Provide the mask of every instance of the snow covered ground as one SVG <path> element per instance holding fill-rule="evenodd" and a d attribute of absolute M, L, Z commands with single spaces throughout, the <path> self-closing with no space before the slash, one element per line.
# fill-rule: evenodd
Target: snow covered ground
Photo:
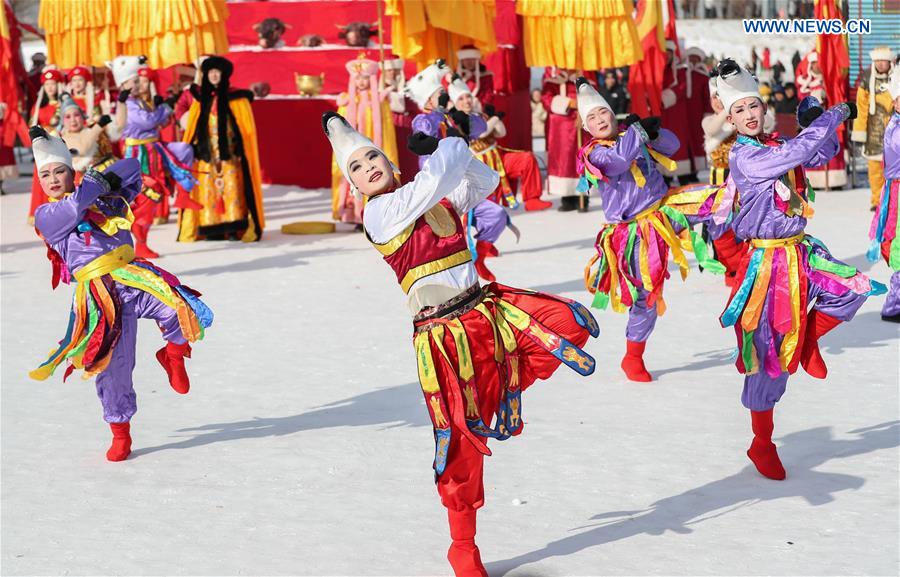
<path fill-rule="evenodd" d="M 446 518 L 431 481 L 432 435 L 418 386 L 403 295 L 379 255 L 355 232 L 309 237 L 280 235 L 280 224 L 300 219 L 326 218 L 328 200 L 323 192 L 272 186 L 265 194 L 270 226 L 261 244 L 218 243 L 176 244 L 174 224 L 154 228 L 150 244 L 166 256 L 157 262 L 203 293 L 218 316 L 188 365 L 194 387 L 186 398 L 173 393 L 152 354 L 161 344 L 157 329 L 146 321 L 140 328 L 135 379 L 140 408 L 133 422 L 134 454 L 123 464 L 103 459 L 110 435 L 91 384 L 77 378 L 30 382 L 26 375 L 62 336 L 71 296 L 67 286 L 51 292 L 44 246 L 25 223 L 27 181 L 13 184 L 22 193 L 2 196 L 2 267 L 2 573 L 6 575 L 128 574 L 141 575 L 448 575 Z M 853 322 L 822 339 L 830 374 L 824 383 L 798 373 L 776 411 L 776 443 L 789 474 L 785 482 L 759 477 L 744 454 L 750 440 L 749 414 L 740 404 L 741 378 L 730 363 L 734 334 L 716 324 L 727 295 L 720 278 L 693 271 L 684 284 L 675 275 L 666 292 L 670 309 L 648 345 L 647 364 L 657 379 L 651 384 L 626 383 L 617 364 L 624 351 L 624 315 L 598 313 L 603 333 L 587 347 L 600 363 L 595 376 L 583 380 L 565 368 L 524 395 L 525 432 L 518 439 L 492 444 L 495 454 L 486 463 L 487 502 L 479 517 L 479 543 L 491 575 L 530 576 L 595 575 L 896 575 L 898 571 L 898 446 L 898 327 L 879 320 L 882 296 L 867 303 Z M 504 255 L 490 264 L 503 282 L 566 294 L 589 303 L 580 277 L 603 213 L 595 209 L 587 214 L 515 214 L 524 235 L 519 245 L 508 235 L 497 244 Z M 835 254 L 884 282 L 890 277 L 884 263 L 867 264 L 868 191 L 820 193 L 809 232 L 825 240 Z"/>

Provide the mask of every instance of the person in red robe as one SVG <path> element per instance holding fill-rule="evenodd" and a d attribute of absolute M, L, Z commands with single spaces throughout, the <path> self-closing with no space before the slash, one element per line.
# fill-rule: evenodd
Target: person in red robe
<path fill-rule="evenodd" d="M 49 65 L 41 72 L 41 86 L 37 94 L 29 125 L 34 126 L 38 125 L 51 135 L 57 135 L 60 122 L 59 106 L 64 80 L 63 74 L 55 66 Z M 32 181 L 32 194 L 28 217 L 28 223 L 33 224 L 35 211 L 37 207 L 49 201 L 41 186 L 35 170 Z"/>
<path fill-rule="evenodd" d="M 78 104 L 88 119 L 93 120 L 94 116 L 100 116 L 99 102 L 94 91 L 91 72 L 88 67 L 79 65 L 71 69 L 66 75 L 67 91 L 77 105 Z"/>
<path fill-rule="evenodd" d="M 801 101 L 808 96 L 818 99 L 824 109 L 833 104 L 828 102 L 824 82 L 824 77 L 819 64 L 819 54 L 815 51 L 811 51 L 798 65 L 795 72 L 797 86 L 798 98 Z M 838 138 L 841 149 L 827 164 L 817 167 L 807 167 L 805 172 L 810 185 L 815 189 L 824 190 L 846 186 L 848 182 L 844 152 L 843 138 Z"/>
<path fill-rule="evenodd" d="M 681 185 L 697 181 L 697 172 L 706 166 L 701 123 L 703 111 L 692 121 L 688 92 L 688 69 L 686 63 L 682 63 L 675 53 L 675 41 L 669 40 L 666 45 L 666 67 L 664 71 L 662 99 L 664 111 L 662 117 L 663 127 L 673 132 L 682 145 L 672 157 L 676 164 L 675 171 L 662 170 L 667 177 L 677 176 Z M 707 80 L 703 80 L 700 88 L 693 90 L 693 77 L 691 77 L 691 98 L 697 98 L 699 92 L 706 92 Z M 704 110 L 709 107 L 708 98 Z"/>
<path fill-rule="evenodd" d="M 708 86 L 709 82 L 709 71 L 705 64 L 706 54 L 699 47 L 690 47 L 685 52 L 685 61 L 682 72 L 685 83 L 685 96 L 688 114 L 688 139 L 682 141 L 682 146 L 690 149 L 689 158 L 692 169 L 686 178 L 684 182 L 692 182 L 697 180 L 696 173 L 707 167 L 702 120 L 712 110 Z"/>
<path fill-rule="evenodd" d="M 590 138 L 583 134 L 577 111 L 577 92 L 575 80 L 582 75 L 581 71 L 548 68 L 545 75 L 541 96 L 541 101 L 548 114 L 545 125 L 547 158 L 548 190 L 551 195 L 562 196 L 561 211 L 579 210 L 586 211 L 588 197 L 575 193 L 579 177 L 576 167 L 576 154 L 582 143 L 587 143 Z"/>
<path fill-rule="evenodd" d="M 473 45 L 464 45 L 457 53 L 458 62 L 456 72 L 459 77 L 465 82 L 475 99 L 477 113 L 483 112 L 485 107 L 494 104 L 494 97 L 495 93 L 493 73 L 489 71 L 481 61 L 481 51 Z"/>

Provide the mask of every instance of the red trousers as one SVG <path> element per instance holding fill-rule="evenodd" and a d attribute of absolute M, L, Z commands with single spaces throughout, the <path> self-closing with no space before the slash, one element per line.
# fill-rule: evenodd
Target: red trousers
<path fill-rule="evenodd" d="M 542 191 L 542 182 L 537 161 L 533 153 L 526 151 L 501 151 L 501 158 L 508 178 L 519 180 L 519 191 L 523 202 L 532 199 L 540 198 Z"/>
<path fill-rule="evenodd" d="M 446 467 L 437 481 L 437 489 L 443 505 L 450 510 L 461 511 L 478 509 L 484 504 L 483 465 L 484 456 L 450 419 L 452 431 Z M 494 332 L 492 326 L 480 312 L 473 310 L 460 317 L 467 333 L 475 375 L 475 383 L 482 417 L 488 425 L 497 409 L 502 385 L 494 354 Z M 527 295 L 504 292 L 501 286 L 491 283 L 489 290 L 526 312 L 550 329 L 579 347 L 584 345 L 590 334 L 576 322 L 568 306 L 548 296 L 539 294 Z M 513 327 L 517 343 L 520 371 L 520 383 L 523 391 L 535 381 L 549 378 L 561 363 L 558 359 Z M 448 399 L 454 392 L 447 390 L 456 384 L 445 363 L 436 362 L 437 375 L 443 395 Z M 446 330 L 443 343 L 452 362 L 457 362 L 455 342 L 450 332 Z M 432 347 L 436 359 L 440 353 Z M 490 299 L 484 302 L 491 309 Z"/>

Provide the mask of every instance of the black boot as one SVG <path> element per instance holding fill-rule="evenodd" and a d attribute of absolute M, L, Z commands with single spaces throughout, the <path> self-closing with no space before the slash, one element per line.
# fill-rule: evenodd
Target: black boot
<path fill-rule="evenodd" d="M 577 209 L 579 213 L 584 213 L 588 212 L 589 208 L 589 196 L 585 195 L 579 195 L 578 198 L 578 209 Z"/>
<path fill-rule="evenodd" d="M 574 211 L 579 209 L 579 195 L 570 195 L 561 197 L 561 201 L 558 210 L 564 212 Z"/>

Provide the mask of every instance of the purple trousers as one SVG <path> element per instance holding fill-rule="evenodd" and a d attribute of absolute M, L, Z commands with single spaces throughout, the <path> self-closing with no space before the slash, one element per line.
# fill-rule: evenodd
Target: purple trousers
<path fill-rule="evenodd" d="M 881 314 L 884 316 L 892 316 L 900 314 L 900 271 L 896 271 L 891 275 L 889 290 L 884 303 Z"/>
<path fill-rule="evenodd" d="M 772 409 L 784 394 L 789 374 L 783 371 L 777 378 L 770 377 L 762 367 L 757 374 L 745 375 L 741 400 L 744 406 L 752 411 L 766 411 Z M 844 322 L 851 320 L 867 298 L 867 295 L 855 293 L 851 290 L 842 295 L 837 295 L 818 285 L 810 277 L 808 285 L 808 303 L 812 303 L 811 310 L 816 310 Z M 764 357 L 772 332 L 771 323 L 761 320 L 754 335 L 754 345 L 760 358 Z M 760 319 L 768 319 L 770 303 L 768 297 L 764 303 Z M 774 345 L 779 348 L 783 339 L 781 335 L 774 333 Z M 839 262 L 831 256 L 832 261 Z"/>
<path fill-rule="evenodd" d="M 477 232 L 477 240 L 489 242 L 493 244 L 497 241 L 505 229 L 509 220 L 509 216 L 504 208 L 491 200 L 483 200 L 473 208 L 473 224 Z"/>
<path fill-rule="evenodd" d="M 123 303 L 121 311 L 122 332 L 113 351 L 107 368 L 96 376 L 96 391 L 102 405 L 104 420 L 110 423 L 128 422 L 137 410 L 136 395 L 133 387 L 132 374 L 135 364 L 137 318 L 153 319 L 159 327 L 165 340 L 179 345 L 185 342 L 177 317 L 176 311 L 150 294 L 143 291 L 116 283 L 118 293 Z"/>

